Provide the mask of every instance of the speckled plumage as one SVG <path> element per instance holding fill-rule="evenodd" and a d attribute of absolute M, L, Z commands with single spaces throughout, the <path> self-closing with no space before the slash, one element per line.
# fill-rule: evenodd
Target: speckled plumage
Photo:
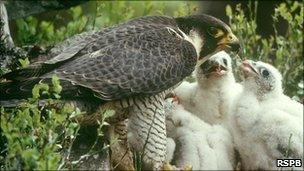
<path fill-rule="evenodd" d="M 161 92 L 173 86 L 179 82 L 193 71 L 196 60 L 196 53 L 194 48 L 188 41 L 180 39 L 177 35 L 172 35 L 166 27 L 171 23 L 171 28 L 176 26 L 172 24 L 174 20 L 166 17 L 146 17 L 138 20 L 132 21 L 127 24 L 125 23 L 104 31 L 89 34 L 84 38 L 78 41 L 79 46 L 75 46 L 75 43 L 71 43 L 68 47 L 62 49 L 61 53 L 51 59 L 44 62 L 37 68 L 36 64 L 32 64 L 34 69 L 30 67 L 26 69 L 30 73 L 37 72 L 41 67 L 44 70 L 38 72 L 44 73 L 37 78 L 47 80 L 55 74 L 63 81 L 63 99 L 65 92 L 68 96 L 77 92 L 79 97 L 82 97 L 82 91 L 87 92 L 83 89 L 88 89 L 101 99 L 106 100 L 110 100 L 119 99 L 131 96 L 142 95 L 150 95 Z M 17 71 L 15 74 L 10 74 L 5 78 L 16 78 Z M 87 40 L 91 43 L 84 44 L 83 40 Z M 9 93 L 10 97 L 12 97 L 12 92 Z M 76 85 L 72 87 L 69 83 Z M 148 22 L 143 22 L 145 18 Z M 55 68 L 49 66 L 53 64 Z M 75 91 L 75 86 L 79 87 Z M 69 54 L 65 56 L 62 54 Z"/>

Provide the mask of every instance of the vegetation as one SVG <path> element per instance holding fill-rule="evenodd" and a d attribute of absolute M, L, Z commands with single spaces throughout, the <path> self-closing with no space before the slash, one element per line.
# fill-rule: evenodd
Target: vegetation
<path fill-rule="evenodd" d="M 16 108 L 12 109 L 7 109 L 1 108 L 1 127 L 3 135 L 6 137 L 6 141 L 5 149 L 1 150 L 1 155 L 6 155 L 6 157 L 1 156 L 1 164 L 3 164 L 2 169 L 10 170 L 17 169 L 23 169 L 54 170 L 58 168 L 58 165 L 63 158 L 60 152 L 69 151 L 79 129 L 79 125 L 71 120 L 74 116 L 82 114 L 79 110 L 72 108 L 68 105 L 58 108 L 54 107 L 60 98 L 61 87 L 57 77 L 53 77 L 52 81 L 52 85 L 42 84 L 37 84 L 32 91 L 33 96 Z M 42 95 L 48 95 L 54 97 L 54 99 L 47 99 L 43 105 L 39 104 L 39 97 Z"/>
<path fill-rule="evenodd" d="M 150 1 L 146 2 L 142 1 L 116 1 L 108 2 L 98 1 L 88 2 L 86 8 L 89 13 L 85 13 L 82 6 L 73 7 L 66 11 L 57 13 L 54 17 L 47 21 L 41 21 L 32 16 L 22 19 L 18 19 L 16 22 L 17 28 L 17 34 L 14 41 L 20 45 L 31 45 L 35 44 L 44 45 L 52 45 L 65 39 L 75 34 L 94 29 L 98 29 L 111 26 L 136 17 L 150 15 L 157 15 L 180 16 L 186 15 L 194 12 L 198 9 L 195 2 L 188 3 L 182 2 L 169 2 L 155 1 L 157 2 Z M 61 25 L 56 23 L 67 23 Z"/>
<path fill-rule="evenodd" d="M 282 3 L 277 7 L 275 8 L 275 12 L 272 17 L 274 22 L 273 27 L 275 34 L 263 39 L 261 35 L 257 34 L 257 9 L 258 1 L 254 1 L 255 4 L 249 3 L 248 8 L 250 9 L 249 13 L 249 17 L 246 17 L 240 5 L 237 5 L 234 10 L 229 6 L 226 7 L 226 12 L 229 18 L 229 24 L 236 35 L 240 40 L 242 48 L 241 56 L 242 56 L 248 59 L 259 60 L 267 62 L 272 64 L 279 69 L 283 77 L 283 86 L 286 94 L 291 97 L 297 100 L 302 100 L 304 96 L 303 85 L 303 11 L 303 4 L 296 1 L 289 1 L 286 3 Z M 285 34 L 281 36 L 278 32 L 278 22 L 286 22 L 288 25 Z"/>
<path fill-rule="evenodd" d="M 59 108 L 61 86 L 55 76 L 51 85 L 41 84 L 36 85 L 33 89 L 33 97 L 26 100 L 18 107 L 10 109 L 1 108 L 1 125 L 2 133 L 0 140 L 6 142 L 5 146 L 1 147 L 0 169 L 40 169 L 38 170 L 71 168 L 80 161 L 69 161 L 68 156 L 73 143 L 80 127 L 78 123 L 72 120 L 73 117 L 84 114 L 78 109 L 65 104 Z M 296 1 L 292 1 L 280 4 L 275 10 L 273 15 L 275 35 L 263 39 L 256 31 L 257 27 L 256 20 L 256 7 L 259 3 L 255 0 L 254 3 L 249 5 L 250 15 L 246 16 L 240 5 L 233 9 L 228 5 L 226 11 L 232 29 L 241 42 L 243 49 L 240 55 L 250 59 L 267 61 L 275 65 L 283 73 L 285 91 L 288 95 L 297 99 L 302 99 L 304 95 L 302 73 L 303 75 L 303 32 L 303 4 Z M 51 20 L 45 21 L 41 21 L 32 16 L 22 19 L 16 20 L 17 32 L 14 38 L 15 43 L 19 46 L 31 45 L 50 46 L 55 44 L 75 34 L 94 29 L 98 29 L 116 24 L 138 16 L 149 15 L 162 15 L 179 16 L 196 13 L 198 9 L 196 2 L 186 3 L 178 1 L 176 2 L 163 2 L 159 1 L 155 2 L 127 1 L 93 1 L 87 7 L 90 12 L 86 13 L 83 6 L 78 6 L 57 14 Z M 277 23 L 283 20 L 289 24 L 285 35 L 280 35 L 277 31 Z M 25 57 L 21 58 L 17 57 L 15 66 L 22 67 L 26 66 L 30 62 Z M 39 104 L 40 95 L 52 97 L 45 101 L 43 105 Z M 140 162 L 136 159 L 136 168 L 140 168 Z M 100 127 L 107 126 L 106 122 L 102 122 Z M 88 152 L 88 156 L 94 154 L 94 152 Z M 1 68 L 2 73 L 8 71 Z M 67 23 L 64 25 L 56 24 L 58 23 Z M 98 135 L 103 136 L 101 130 Z M 9 69 L 14 69 L 17 67 L 13 67 Z"/>

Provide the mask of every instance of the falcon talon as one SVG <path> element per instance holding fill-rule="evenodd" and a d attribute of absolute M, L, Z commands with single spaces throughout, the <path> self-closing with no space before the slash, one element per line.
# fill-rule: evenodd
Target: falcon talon
<path fill-rule="evenodd" d="M 177 95 L 174 95 L 172 101 L 172 103 L 177 102 L 179 105 L 180 103 L 180 101 Z"/>
<path fill-rule="evenodd" d="M 183 171 L 189 171 L 193 170 L 193 166 L 189 164 L 187 164 L 183 167 Z"/>

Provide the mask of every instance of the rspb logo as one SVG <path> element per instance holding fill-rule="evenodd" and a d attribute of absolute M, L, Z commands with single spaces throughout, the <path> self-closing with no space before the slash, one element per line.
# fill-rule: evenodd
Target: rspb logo
<path fill-rule="evenodd" d="M 277 167 L 302 167 L 302 160 L 300 159 L 277 159 L 277 164 L 276 162 Z"/>

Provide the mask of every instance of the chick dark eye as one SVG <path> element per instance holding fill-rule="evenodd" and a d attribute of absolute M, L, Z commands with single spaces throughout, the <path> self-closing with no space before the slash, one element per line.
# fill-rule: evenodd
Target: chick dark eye
<path fill-rule="evenodd" d="M 223 59 L 223 63 L 227 66 L 227 59 Z"/>
<path fill-rule="evenodd" d="M 262 72 L 261 72 L 263 77 L 268 77 L 269 76 L 269 72 L 265 69 L 263 69 Z"/>

